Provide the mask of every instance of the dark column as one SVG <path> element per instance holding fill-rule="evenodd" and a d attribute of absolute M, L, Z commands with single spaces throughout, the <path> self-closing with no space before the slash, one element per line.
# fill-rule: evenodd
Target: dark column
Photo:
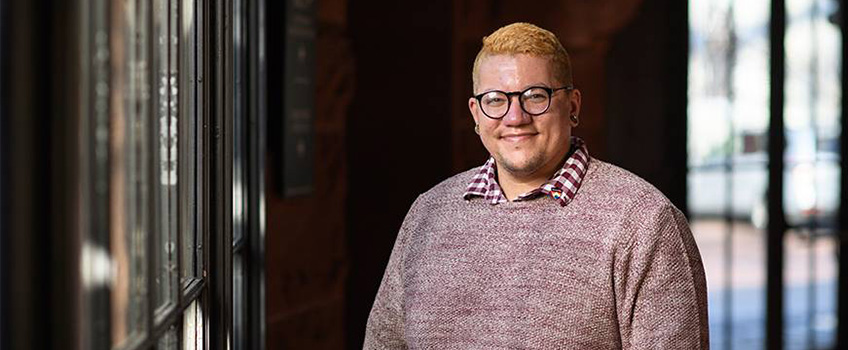
<path fill-rule="evenodd" d="M 838 308 L 837 318 L 838 322 L 836 349 L 848 348 L 848 259 L 846 255 L 848 251 L 848 175 L 848 162 L 845 157 L 848 157 L 848 108 L 848 97 L 846 93 L 848 89 L 848 64 L 845 63 L 848 56 L 848 16 L 848 0 L 840 0 L 839 23 L 841 28 L 842 42 L 842 65 L 841 74 L 842 100 L 841 123 L 842 127 L 840 149 L 841 160 L 840 164 L 841 168 L 839 217 L 838 277 L 838 298 L 837 302 Z"/>
<path fill-rule="evenodd" d="M 784 133 L 784 90 L 785 50 L 784 46 L 785 28 L 785 6 L 783 0 L 772 0 L 771 5 L 770 40 L 770 120 L 768 135 L 769 172 L 768 181 L 768 220 L 766 244 L 767 273 L 766 280 L 766 349 L 783 349 L 783 270 L 784 262 L 783 245 L 786 226 L 783 208 L 783 192 L 784 150 L 785 146 Z"/>
<path fill-rule="evenodd" d="M 79 195 L 76 184 L 79 122 L 77 92 L 80 73 L 78 25 L 75 21 L 80 5 L 78 1 L 5 1 L 0 1 L 2 8 L 2 47 L 0 51 L 0 117 L 2 121 L 0 140 L 0 162 L 2 166 L 2 222 L 3 296 L 2 313 L 3 325 L 0 349 L 78 349 L 79 314 L 78 217 L 75 202 Z"/>

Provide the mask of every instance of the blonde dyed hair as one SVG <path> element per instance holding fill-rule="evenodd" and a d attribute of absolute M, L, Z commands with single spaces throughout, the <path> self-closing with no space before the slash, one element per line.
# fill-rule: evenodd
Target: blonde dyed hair
<path fill-rule="evenodd" d="M 572 84 L 571 66 L 569 56 L 557 37 L 549 31 L 532 24 L 519 22 L 502 27 L 482 39 L 483 45 L 475 58 L 472 75 L 473 87 L 476 94 L 479 86 L 479 67 L 485 58 L 496 55 L 511 55 L 526 54 L 550 58 L 555 76 L 563 84 Z"/>

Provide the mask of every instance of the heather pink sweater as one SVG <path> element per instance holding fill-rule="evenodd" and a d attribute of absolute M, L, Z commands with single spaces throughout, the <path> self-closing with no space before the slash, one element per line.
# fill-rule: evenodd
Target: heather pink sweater
<path fill-rule="evenodd" d="M 418 197 L 403 222 L 368 321 L 364 349 L 707 349 L 709 344 L 705 277 L 701 258 L 684 216 L 653 186 L 621 168 L 593 159 L 575 199 L 563 208 L 547 196 L 524 202 L 512 202 L 492 205 L 481 198 L 465 200 L 461 197 L 476 169 L 452 177 Z"/>

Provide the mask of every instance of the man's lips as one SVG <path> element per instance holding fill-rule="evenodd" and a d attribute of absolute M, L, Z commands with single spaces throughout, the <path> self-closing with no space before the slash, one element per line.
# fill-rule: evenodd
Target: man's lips
<path fill-rule="evenodd" d="M 502 135 L 501 134 L 500 139 L 510 142 L 517 142 L 526 140 L 536 135 L 537 135 L 537 133 L 531 132 L 526 132 L 522 133 L 514 133 Z"/>

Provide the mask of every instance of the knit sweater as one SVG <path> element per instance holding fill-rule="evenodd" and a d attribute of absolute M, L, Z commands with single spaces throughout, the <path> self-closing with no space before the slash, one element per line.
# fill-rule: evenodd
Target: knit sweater
<path fill-rule="evenodd" d="M 403 221 L 368 320 L 363 348 L 370 349 L 707 349 L 709 340 L 705 275 L 700 254 L 684 216 L 653 186 L 625 170 L 593 158 L 575 199 L 565 207 L 555 204 L 549 195 L 531 200 L 493 205 L 480 198 L 466 200 L 461 197 L 476 169 L 453 176 L 418 197 Z"/>

